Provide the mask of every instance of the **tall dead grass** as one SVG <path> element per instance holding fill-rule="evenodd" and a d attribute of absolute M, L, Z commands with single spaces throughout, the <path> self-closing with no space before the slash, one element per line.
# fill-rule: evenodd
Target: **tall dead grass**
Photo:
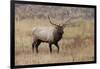
<path fill-rule="evenodd" d="M 57 49 L 53 44 L 52 48 L 53 46 L 53 52 L 54 53 L 50 54 L 48 45 L 49 44 L 45 43 L 40 44 L 39 49 L 39 54 L 36 54 L 36 52 L 33 53 L 32 50 L 32 28 L 38 26 L 53 26 L 47 21 L 49 20 L 43 20 L 33 19 L 35 20 L 30 19 L 26 19 L 15 23 L 15 63 L 16 65 L 20 65 L 37 64 L 41 64 L 58 63 L 72 62 L 89 61 L 93 61 L 94 59 L 94 34 L 93 36 L 94 32 L 94 28 L 93 24 L 94 25 L 92 21 L 86 21 L 89 23 L 82 23 L 82 21 L 77 22 L 81 25 L 75 26 L 69 26 L 71 27 L 67 26 L 64 30 L 64 33 L 63 38 L 59 41 L 60 51 L 58 55 L 57 50 Z"/>

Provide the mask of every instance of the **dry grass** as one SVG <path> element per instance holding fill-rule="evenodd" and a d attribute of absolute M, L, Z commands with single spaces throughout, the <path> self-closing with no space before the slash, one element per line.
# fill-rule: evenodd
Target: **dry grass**
<path fill-rule="evenodd" d="M 57 63 L 72 62 L 89 61 L 93 61 L 94 59 L 94 36 L 93 38 L 94 30 L 93 32 L 94 28 L 94 24 L 92 20 L 91 22 L 91 20 L 86 22 L 87 23 L 83 23 L 81 22 L 85 22 L 81 20 L 77 22 L 80 22 L 79 23 L 79 25 L 77 26 L 68 26 L 64 29 L 64 33 L 63 37 L 61 41 L 59 41 L 60 51 L 60 53 L 57 53 L 57 49 L 54 45 L 53 48 L 53 52 L 54 53 L 50 54 L 48 44 L 44 43 L 42 43 L 39 47 L 39 54 L 36 54 L 36 52 L 33 53 L 32 50 L 32 45 L 31 47 L 32 41 L 32 28 L 36 26 L 51 26 L 48 21 L 49 20 L 43 20 L 33 19 L 35 20 L 29 19 L 25 19 L 25 20 L 18 22 L 15 23 L 15 64 L 18 65 L 23 65 L 34 64 Z M 77 24 L 78 24 L 78 23 L 75 23 Z"/>

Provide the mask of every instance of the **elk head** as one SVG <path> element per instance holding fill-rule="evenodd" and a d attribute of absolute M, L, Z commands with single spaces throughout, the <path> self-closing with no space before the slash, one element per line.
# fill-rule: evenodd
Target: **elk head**
<path fill-rule="evenodd" d="M 58 24 L 58 25 L 53 23 L 50 18 L 50 16 L 48 16 L 49 22 L 54 26 L 58 33 L 62 35 L 64 33 L 63 28 L 64 30 L 64 25 L 62 25 Z"/>

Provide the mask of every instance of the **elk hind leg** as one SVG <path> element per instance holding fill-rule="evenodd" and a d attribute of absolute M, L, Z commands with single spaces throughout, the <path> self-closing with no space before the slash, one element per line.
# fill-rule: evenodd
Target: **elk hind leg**
<path fill-rule="evenodd" d="M 36 43 L 36 51 L 38 54 L 38 48 L 41 42 L 39 39 Z"/>
<path fill-rule="evenodd" d="M 34 48 L 36 44 L 37 39 L 36 39 L 34 35 L 32 38 L 32 50 L 34 53 Z"/>
<path fill-rule="evenodd" d="M 33 43 L 32 41 L 32 50 L 34 53 L 34 47 L 36 44 L 35 40 Z"/>

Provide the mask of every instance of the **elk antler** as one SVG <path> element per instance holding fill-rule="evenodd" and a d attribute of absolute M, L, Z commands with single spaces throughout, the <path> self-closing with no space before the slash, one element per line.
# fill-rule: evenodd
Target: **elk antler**
<path fill-rule="evenodd" d="M 78 15 L 80 16 L 70 16 L 65 22 L 62 26 L 64 27 L 69 24 L 68 22 L 72 19 L 76 19 L 80 17 L 82 17 L 82 15 Z"/>
<path fill-rule="evenodd" d="M 48 18 L 51 24 L 57 26 L 59 25 L 54 24 L 51 20 L 49 15 L 48 14 Z"/>

